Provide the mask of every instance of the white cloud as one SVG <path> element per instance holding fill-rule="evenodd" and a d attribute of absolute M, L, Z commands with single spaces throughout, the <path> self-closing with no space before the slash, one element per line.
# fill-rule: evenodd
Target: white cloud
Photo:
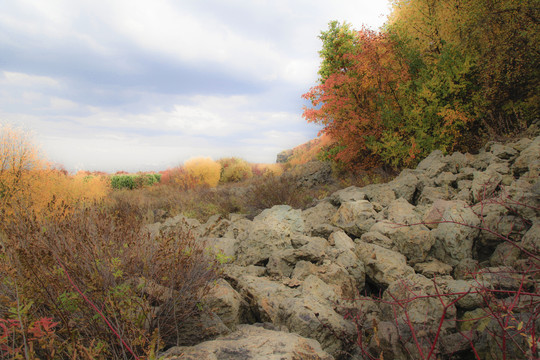
<path fill-rule="evenodd" d="M 252 161 L 273 162 L 278 151 L 297 145 L 315 135 L 316 129 L 301 118 L 301 95 L 316 83 L 320 42 L 317 37 L 330 20 L 349 21 L 358 29 L 363 22 L 373 27 L 383 24 L 379 14 L 387 10 L 387 0 L 276 0 L 272 1 L 238 0 L 177 1 L 173 0 L 47 0 L 0 1 L 0 46 L 3 50 L 3 64 L 0 68 L 0 119 L 14 121 L 34 130 L 53 160 L 72 168 L 77 164 L 103 170 L 136 170 L 148 166 L 174 165 L 192 156 L 240 156 Z M 230 88 L 196 83 L 201 77 L 197 74 L 185 81 L 187 89 L 175 91 L 174 82 L 195 70 L 206 69 L 220 80 L 212 84 L 233 83 Z M 190 91 L 190 84 L 200 85 L 200 92 Z M 157 64 L 167 64 L 167 70 L 156 69 Z M 166 71 L 177 71 L 168 79 Z"/>
<path fill-rule="evenodd" d="M 23 87 L 27 88 L 44 87 L 52 87 L 56 88 L 60 86 L 60 82 L 56 79 L 46 76 L 33 75 L 24 73 L 16 72 L 3 71 L 0 80 L 0 85 L 5 86 Z"/>

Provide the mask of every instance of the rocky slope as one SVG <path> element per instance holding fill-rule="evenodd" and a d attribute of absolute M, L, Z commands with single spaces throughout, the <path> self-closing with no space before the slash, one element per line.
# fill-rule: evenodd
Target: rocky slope
<path fill-rule="evenodd" d="M 180 346 L 171 348 L 163 355 L 165 359 L 347 359 L 379 358 L 390 359 L 419 359 L 432 352 L 432 358 L 460 359 L 472 356 L 471 343 L 482 359 L 498 359 L 506 351 L 513 359 L 538 356 L 528 334 L 540 333 L 538 282 L 540 235 L 540 137 L 507 144 L 489 143 L 476 155 L 455 153 L 449 157 L 435 151 L 413 170 L 406 170 L 390 183 L 342 189 L 303 212 L 287 206 L 276 206 L 263 212 L 252 220 L 236 214 L 226 218 L 215 216 L 204 224 L 178 216 L 150 226 L 151 231 L 177 226 L 188 226 L 215 252 L 233 259 L 225 268 L 223 279 L 216 282 L 204 302 L 207 314 L 183 326 L 192 330 Z M 501 350 L 501 336 L 511 335 Z"/>

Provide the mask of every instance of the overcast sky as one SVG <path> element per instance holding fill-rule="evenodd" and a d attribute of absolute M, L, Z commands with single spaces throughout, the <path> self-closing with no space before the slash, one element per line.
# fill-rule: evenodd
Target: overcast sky
<path fill-rule="evenodd" d="M 295 146 L 315 137 L 320 128 L 306 123 L 301 116 L 304 103 L 300 96 L 316 84 L 321 44 L 318 36 L 331 20 L 348 21 L 357 29 L 364 25 L 376 30 L 385 22 L 389 9 L 388 0 L 67 0 L 1 0 L 0 5 L 0 121 L 21 126 L 30 131 L 50 161 L 62 164 L 71 172 L 79 169 L 113 171 L 163 170 L 195 156 L 209 156 L 215 159 L 231 156 L 241 157 L 251 162 L 274 162 L 278 152 Z"/>

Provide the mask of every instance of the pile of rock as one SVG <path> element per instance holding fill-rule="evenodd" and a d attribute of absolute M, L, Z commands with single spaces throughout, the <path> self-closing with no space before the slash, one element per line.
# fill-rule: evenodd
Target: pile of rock
<path fill-rule="evenodd" d="M 163 357 L 167 359 L 363 359 L 363 351 L 384 359 L 415 359 L 427 354 L 435 341 L 434 354 L 449 357 L 469 354 L 472 340 L 481 358 L 496 359 L 502 355 L 495 335 L 500 329 L 488 305 L 496 291 L 497 304 L 514 304 L 509 326 L 532 326 L 540 334 L 537 303 L 540 238 L 540 137 L 504 145 L 490 142 L 476 155 L 456 153 L 446 157 L 438 150 L 422 161 L 416 169 L 404 171 L 390 183 L 347 188 L 337 192 L 305 211 L 279 206 L 265 210 L 251 221 L 240 215 L 216 216 L 203 225 L 191 219 L 188 225 L 181 216 L 150 226 L 154 231 L 171 226 L 190 226 L 215 253 L 234 259 L 225 266 L 224 277 L 215 283 L 204 302 L 213 316 L 196 324 L 202 335 L 190 344 L 172 348 Z M 532 356 L 526 336 L 515 336 L 506 349 L 513 358 Z M 518 290 L 529 295 L 515 296 Z"/>

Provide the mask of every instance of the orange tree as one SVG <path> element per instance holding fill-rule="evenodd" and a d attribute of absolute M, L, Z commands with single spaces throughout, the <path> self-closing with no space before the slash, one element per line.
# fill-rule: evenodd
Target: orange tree
<path fill-rule="evenodd" d="M 314 87 L 302 97 L 311 101 L 312 108 L 305 107 L 303 115 L 308 121 L 324 125 L 323 133 L 336 140 L 335 155 L 334 159 L 351 165 L 362 167 L 372 167 L 381 161 L 381 154 L 376 154 L 376 144 L 382 137 L 385 128 L 391 127 L 402 114 L 402 108 L 398 94 L 400 84 L 408 79 L 408 67 L 395 56 L 394 42 L 389 36 L 366 29 L 356 32 L 347 25 L 332 21 L 329 32 L 322 32 L 323 48 L 320 54 L 323 58 L 320 73 L 320 84 Z M 362 163 L 357 162 L 362 158 Z"/>

